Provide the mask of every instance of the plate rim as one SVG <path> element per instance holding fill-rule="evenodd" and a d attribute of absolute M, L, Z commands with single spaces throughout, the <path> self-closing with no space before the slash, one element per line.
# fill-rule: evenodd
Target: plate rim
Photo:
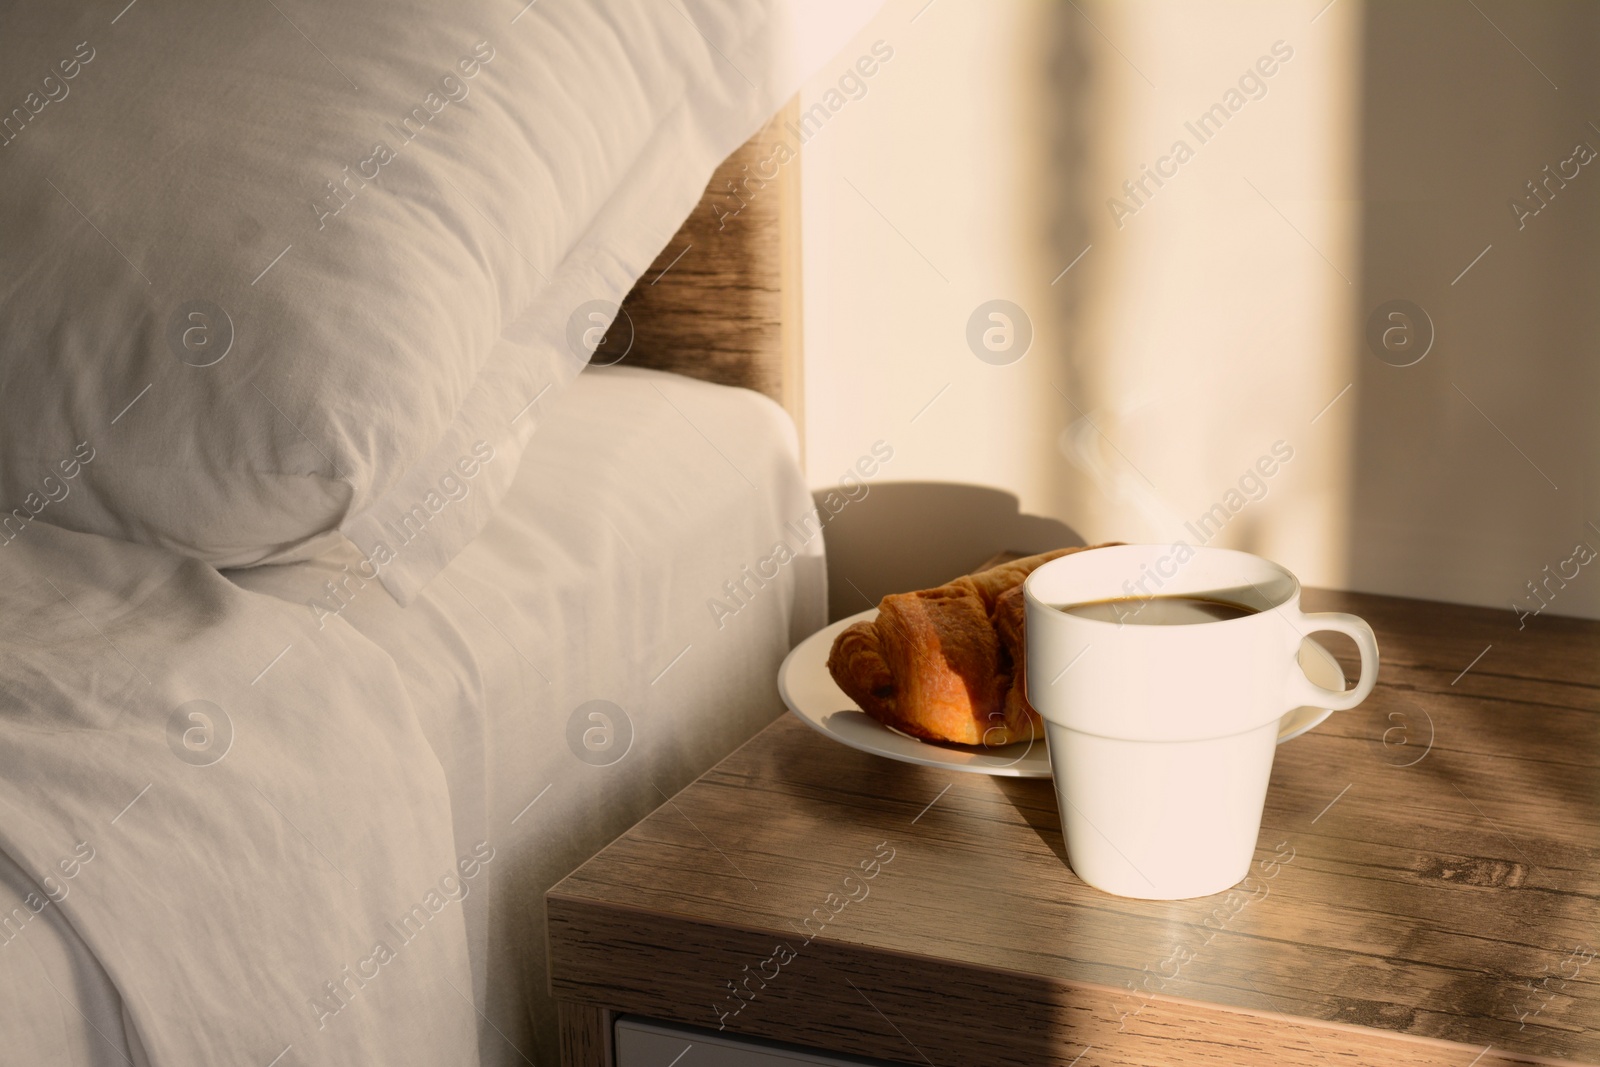
<path fill-rule="evenodd" d="M 852 749 L 907 764 L 996 777 L 1049 778 L 1051 774 L 1047 747 L 1042 762 L 1037 758 L 1023 765 L 1036 742 L 1030 741 L 1028 750 L 1014 761 L 997 766 L 975 761 L 999 758 L 981 753 L 964 753 L 934 745 L 891 730 L 868 715 L 851 701 L 849 708 L 835 709 L 831 714 L 852 709 L 886 734 L 929 747 L 929 756 L 872 746 L 828 728 L 825 721 L 799 710 L 790 685 L 791 674 L 798 669 L 797 660 L 814 643 L 820 644 L 825 636 L 830 647 L 837 634 L 857 622 L 870 621 L 878 616 L 878 608 L 872 607 L 829 623 L 796 643 L 786 655 L 779 668 L 777 680 L 779 693 L 787 712 L 821 734 Z M 1310 708 L 1314 713 L 1288 730 L 1281 729 L 1276 744 L 1280 745 L 1303 735 L 1331 717 L 1333 709 L 1304 705 L 1284 713 L 1279 723 Z M 1344 673 L 1336 658 L 1315 639 L 1306 636 L 1302 648 L 1308 645 L 1343 680 Z M 968 760 L 947 759 L 930 753 L 971 756 Z"/>

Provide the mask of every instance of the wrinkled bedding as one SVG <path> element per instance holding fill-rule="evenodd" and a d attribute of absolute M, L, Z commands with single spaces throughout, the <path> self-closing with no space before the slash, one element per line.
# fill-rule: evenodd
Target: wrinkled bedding
<path fill-rule="evenodd" d="M 754 394 L 642 370 L 589 370 L 548 409 L 495 521 L 407 608 L 359 573 L 360 554 L 347 545 L 312 561 L 226 574 L 161 550 L 35 524 L 0 550 L 0 1033 L 15 1062 L 61 1064 L 554 1063 L 553 1011 L 545 993 L 542 894 L 553 882 L 778 714 L 775 670 L 792 641 L 825 621 L 821 539 L 802 536 L 810 509 L 792 425 L 774 404 Z M 748 569 L 777 557 L 766 577 Z"/>

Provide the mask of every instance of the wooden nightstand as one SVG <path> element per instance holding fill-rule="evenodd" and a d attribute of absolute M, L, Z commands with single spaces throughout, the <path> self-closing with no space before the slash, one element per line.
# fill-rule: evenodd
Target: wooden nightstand
<path fill-rule="evenodd" d="M 1394 1064 L 1457 1067 L 1600 1060 L 1600 738 L 1600 624 L 1541 615 L 1520 632 L 1511 612 L 1309 590 L 1307 609 L 1354 611 L 1374 625 L 1384 660 L 1372 699 L 1278 750 L 1254 871 L 1235 893 L 1188 901 L 1150 902 L 1111 897 L 1083 885 L 1068 868 L 1050 781 L 982 777 L 903 765 L 841 747 L 788 717 L 768 728 L 553 889 L 548 896 L 552 989 L 561 1002 L 566 1064 L 610 1065 L 613 1022 L 620 1013 L 885 1061 L 945 1065 Z M 676 1067 L 699 1064 L 691 1047 Z"/>

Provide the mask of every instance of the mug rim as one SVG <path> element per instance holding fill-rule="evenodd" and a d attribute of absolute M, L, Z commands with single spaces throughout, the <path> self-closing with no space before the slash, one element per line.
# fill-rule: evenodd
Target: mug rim
<path fill-rule="evenodd" d="M 1230 619 L 1217 619 L 1184 625 L 1207 625 L 1248 622 L 1256 615 L 1281 609 L 1297 602 L 1302 589 L 1299 579 L 1286 567 L 1269 558 L 1241 550 L 1206 546 L 1193 546 L 1181 541 L 1166 545 L 1154 542 L 1112 545 L 1062 556 L 1044 563 L 1028 575 L 1023 584 L 1025 602 L 1079 623 L 1095 626 L 1123 627 L 1127 623 L 1071 614 L 1037 595 L 1035 581 L 1054 568 L 1058 570 L 1087 565 L 1087 559 L 1101 558 L 1100 553 L 1115 552 L 1122 554 L 1148 553 L 1152 550 L 1176 551 L 1181 545 L 1196 554 L 1241 557 L 1272 569 L 1288 583 L 1285 595 L 1280 598 L 1269 598 L 1272 602 L 1250 614 Z M 1149 597 L 1101 598 L 1105 600 L 1127 599 L 1131 600 L 1154 599 L 1161 594 Z"/>

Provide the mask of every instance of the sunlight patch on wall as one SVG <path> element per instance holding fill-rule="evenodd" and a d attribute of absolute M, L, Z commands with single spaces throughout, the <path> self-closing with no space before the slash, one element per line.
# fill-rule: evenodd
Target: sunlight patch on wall
<path fill-rule="evenodd" d="M 1225 22 L 1210 8 L 1118 4 L 1084 6 L 1107 50 L 1099 60 L 1114 99 L 1099 119 L 1096 159 L 1086 202 L 1096 263 L 1081 277 L 1081 339 L 1072 356 L 1082 412 L 1058 440 L 1062 456 L 1085 477 L 1066 509 L 1085 515 L 1091 536 L 1184 541 L 1247 549 L 1281 561 L 1311 583 L 1336 585 L 1343 581 L 1351 410 L 1340 395 L 1354 377 L 1351 332 L 1358 281 L 1359 206 L 1355 198 L 1359 8 L 1341 4 L 1316 18 L 1319 5 L 1237 7 Z"/>

